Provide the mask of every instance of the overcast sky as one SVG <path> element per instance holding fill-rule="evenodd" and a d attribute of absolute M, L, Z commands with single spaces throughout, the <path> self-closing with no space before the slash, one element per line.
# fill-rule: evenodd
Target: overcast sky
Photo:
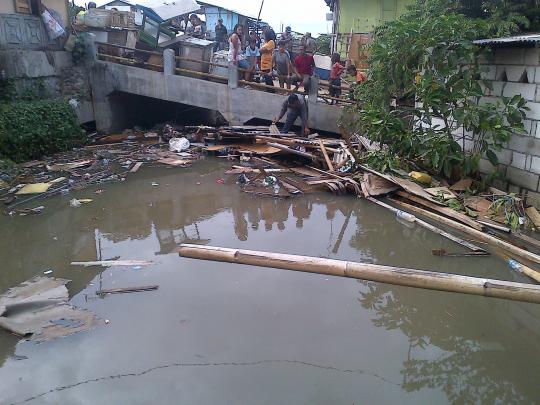
<path fill-rule="evenodd" d="M 280 29 L 282 23 L 285 26 L 290 25 L 294 31 L 303 32 L 309 31 L 313 33 L 327 33 L 331 26 L 326 20 L 326 13 L 330 11 L 326 5 L 325 0 L 265 0 L 261 18 L 273 26 L 277 33 Z M 206 2 L 238 11 L 249 15 L 257 17 L 261 3 L 260 0 L 207 0 Z M 89 0 L 75 0 L 75 4 L 84 5 Z M 96 2 L 99 6 L 111 0 L 98 0 Z M 132 3 L 144 4 L 147 0 L 134 0 Z"/>

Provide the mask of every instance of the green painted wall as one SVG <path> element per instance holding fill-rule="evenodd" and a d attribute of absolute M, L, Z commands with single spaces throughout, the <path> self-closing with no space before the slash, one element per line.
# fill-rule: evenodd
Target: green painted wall
<path fill-rule="evenodd" d="M 354 33 L 365 33 L 372 32 L 375 26 L 379 25 L 381 22 L 395 19 L 405 11 L 406 5 L 410 4 L 414 0 L 338 0 L 338 10 L 339 16 L 337 33 L 346 34 L 351 33 L 351 27 Z"/>

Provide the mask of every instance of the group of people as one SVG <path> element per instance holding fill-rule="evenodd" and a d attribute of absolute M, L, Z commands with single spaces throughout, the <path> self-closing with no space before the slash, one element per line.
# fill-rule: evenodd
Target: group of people
<path fill-rule="evenodd" d="M 264 27 L 262 40 L 255 31 L 250 32 L 245 38 L 243 25 L 237 24 L 228 39 L 228 61 L 238 66 L 245 81 L 254 81 L 255 75 L 259 75 L 261 81 L 270 86 L 274 86 L 274 79 L 277 78 L 280 87 L 290 89 L 294 86 L 294 92 L 302 86 L 305 94 L 309 93 L 311 83 L 315 68 L 314 54 L 317 50 L 317 44 L 309 32 L 304 35 L 301 41 L 298 54 L 294 54 L 294 40 L 291 27 L 287 27 L 278 40 L 274 30 L 270 27 Z M 286 115 L 285 124 L 282 129 L 282 133 L 288 133 L 299 117 L 301 121 L 302 135 L 306 136 L 310 134 L 308 120 L 308 105 L 306 99 L 301 95 L 291 93 L 284 102 L 279 115 L 273 119 L 273 123 L 277 123 Z M 342 86 L 341 78 L 346 72 L 354 77 L 357 84 L 365 81 L 365 74 L 352 65 L 346 69 L 338 53 L 334 53 L 331 58 L 332 64 L 329 82 L 329 92 L 331 97 L 340 98 Z M 217 49 L 224 49 L 227 32 L 226 28 L 222 27 L 222 20 L 216 26 L 216 39 Z"/>
<path fill-rule="evenodd" d="M 291 27 L 287 27 L 285 31 L 278 40 L 273 28 L 267 27 L 263 30 L 263 42 L 255 32 L 250 32 L 248 36 L 244 41 L 244 29 L 242 25 L 237 24 L 229 39 L 229 51 L 228 60 L 243 70 L 244 80 L 253 82 L 256 71 L 260 74 L 260 78 L 266 85 L 274 86 L 274 78 L 278 79 L 279 87 L 290 89 L 293 85 L 295 91 L 302 85 L 305 92 L 309 92 L 310 81 L 315 69 L 315 62 L 313 56 L 317 49 L 315 41 L 308 32 L 302 39 L 298 55 L 294 55 L 293 48 L 294 41 Z"/>

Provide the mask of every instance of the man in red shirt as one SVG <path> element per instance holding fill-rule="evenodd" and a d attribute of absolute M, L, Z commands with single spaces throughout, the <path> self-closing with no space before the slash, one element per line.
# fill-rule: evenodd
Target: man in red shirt
<path fill-rule="evenodd" d="M 298 90 L 300 83 L 302 83 L 305 91 L 307 94 L 309 91 L 310 81 L 314 71 L 315 66 L 315 62 L 312 54 L 307 54 L 305 46 L 300 46 L 300 54 L 294 59 L 295 74 L 292 78 L 292 82 L 295 86 L 294 91 Z"/>

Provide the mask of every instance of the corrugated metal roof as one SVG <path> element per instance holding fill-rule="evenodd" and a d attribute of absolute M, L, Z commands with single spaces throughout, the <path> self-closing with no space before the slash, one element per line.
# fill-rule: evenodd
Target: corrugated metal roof
<path fill-rule="evenodd" d="M 136 5 L 138 6 L 142 6 L 152 10 L 156 14 L 165 21 L 182 15 L 187 14 L 198 11 L 200 7 L 195 0 L 141 0 L 144 2 L 141 4 Z"/>
<path fill-rule="evenodd" d="M 478 45 L 495 46 L 514 45 L 518 44 L 527 45 L 532 45 L 540 43 L 540 34 L 529 34 L 525 35 L 521 35 L 509 37 L 497 38 L 477 40 L 473 42 Z"/>

